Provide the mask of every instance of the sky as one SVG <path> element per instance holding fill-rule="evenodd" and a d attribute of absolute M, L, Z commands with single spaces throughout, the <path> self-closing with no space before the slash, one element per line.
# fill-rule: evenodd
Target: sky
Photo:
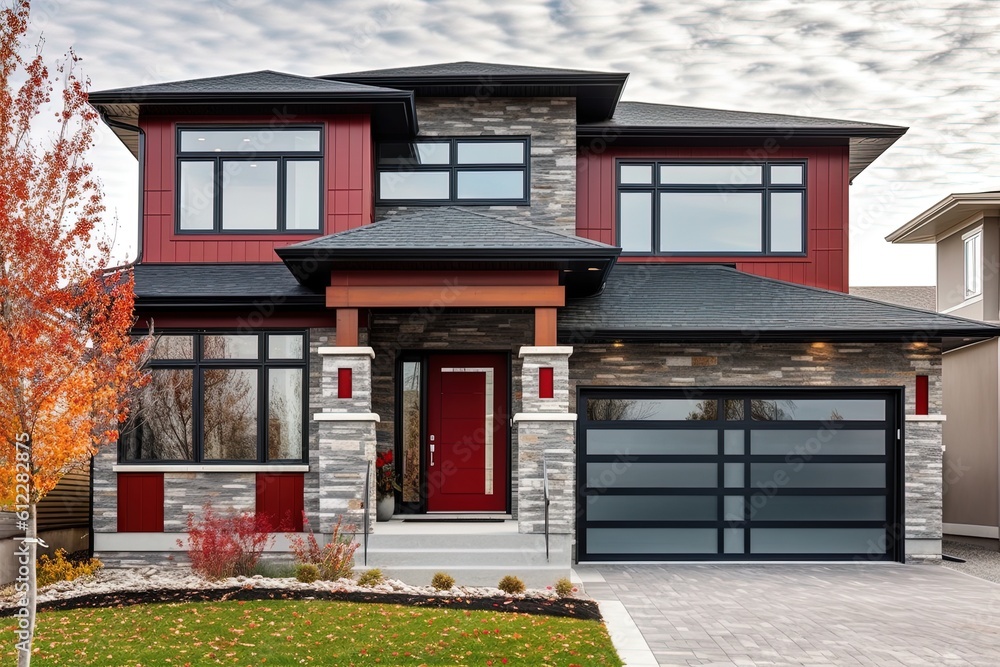
<path fill-rule="evenodd" d="M 71 45 L 81 57 L 93 90 L 266 69 L 314 76 L 340 72 L 466 60 L 632 73 L 622 99 L 682 105 L 839 118 L 907 126 L 911 130 L 855 180 L 851 188 L 850 278 L 853 285 L 934 284 L 934 247 L 889 245 L 884 236 L 950 193 L 1000 189 L 1000 2 L 993 0 L 565 0 L 209 0 L 170 2 L 143 0 L 36 0 L 32 9 L 32 35 L 44 35 L 46 57 L 55 58 Z M 91 158 L 104 183 L 110 220 L 117 217 L 116 250 L 120 256 L 135 256 L 137 162 L 107 129 L 103 129 Z"/>

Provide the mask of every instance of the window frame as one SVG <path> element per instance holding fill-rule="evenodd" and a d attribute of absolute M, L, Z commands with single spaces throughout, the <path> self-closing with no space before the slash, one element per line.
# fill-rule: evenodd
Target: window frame
<path fill-rule="evenodd" d="M 324 230 L 324 193 L 326 180 L 325 129 L 322 124 L 305 123 L 276 128 L 254 124 L 178 124 L 175 129 L 175 156 L 174 231 L 176 235 L 316 235 Z M 247 161 L 278 162 L 277 176 L 276 229 L 225 229 L 222 225 L 224 190 L 222 180 L 222 161 Z M 207 131 L 228 130 L 246 130 L 266 132 L 277 130 L 315 130 L 319 132 L 319 151 L 262 151 L 248 152 L 182 151 L 182 133 L 199 130 Z M 181 225 L 181 165 L 186 162 L 211 162 L 214 166 L 212 229 L 183 229 Z M 319 168 L 317 227 L 311 229 L 287 229 L 287 163 L 296 161 L 318 162 Z"/>
<path fill-rule="evenodd" d="M 217 466 L 296 465 L 307 464 L 309 460 L 309 395 L 310 341 L 308 329 L 265 329 L 249 332 L 230 329 L 170 329 L 159 331 L 158 335 L 175 336 L 192 336 L 194 348 L 191 359 L 149 359 L 143 367 L 148 370 L 191 370 L 192 374 L 192 446 L 194 453 L 193 459 L 126 459 L 126 440 L 134 435 L 120 437 L 118 443 L 118 464 L 131 466 L 154 465 L 170 465 L 185 466 L 196 465 Z M 256 459 L 207 459 L 204 450 L 204 406 L 203 379 L 204 371 L 217 369 L 256 369 L 257 385 L 257 408 L 256 412 L 257 454 Z M 268 459 L 268 372 L 272 369 L 302 369 L 302 452 L 300 457 L 292 459 Z M 203 342 L 206 336 L 223 336 L 228 335 L 257 335 L 258 358 L 254 359 L 204 359 Z M 302 335 L 303 355 L 301 359 L 269 359 L 267 342 L 270 335 Z M 136 330 L 136 335 L 146 335 L 148 331 Z"/>
<path fill-rule="evenodd" d="M 982 295 L 984 273 L 983 268 L 983 228 L 981 226 L 962 235 L 963 251 L 963 276 L 964 296 L 965 300 L 972 299 Z M 973 244 L 975 256 L 971 258 L 973 263 L 972 267 L 977 289 L 971 292 L 969 288 L 970 266 L 970 244 Z"/>
<path fill-rule="evenodd" d="M 521 206 L 530 205 L 531 185 L 530 167 L 531 163 L 531 137 L 527 135 L 491 135 L 487 136 L 468 136 L 422 137 L 408 141 L 388 141 L 376 143 L 375 158 L 375 205 L 388 206 Z M 381 173 L 448 172 L 449 197 L 441 199 L 383 199 L 381 193 Z M 464 199 L 458 197 L 458 173 L 463 172 L 480 172 L 498 171 L 523 172 L 523 197 L 519 199 Z M 379 160 L 379 150 L 382 144 L 393 143 L 449 143 L 449 160 L 447 164 L 407 165 L 380 165 Z M 521 142 L 524 148 L 524 162 L 519 165 L 507 163 L 480 163 L 458 164 L 458 144 L 463 143 L 488 143 L 492 142 L 506 143 Z"/>
<path fill-rule="evenodd" d="M 808 256 L 808 205 L 809 197 L 808 174 L 808 160 L 804 158 L 776 159 L 750 162 L 730 159 L 690 159 L 624 158 L 615 160 L 615 239 L 620 248 L 622 235 L 621 204 L 621 194 L 631 192 L 639 193 L 646 192 L 651 193 L 651 251 L 638 251 L 622 250 L 622 257 L 773 257 L 800 258 Z M 728 191 L 739 193 L 759 193 L 761 197 L 761 251 L 661 251 L 661 194 L 666 192 L 681 193 L 722 193 Z M 661 166 L 747 166 L 760 167 L 762 171 L 762 183 L 741 185 L 709 184 L 693 184 L 661 185 L 659 173 Z M 770 197 L 771 193 L 802 193 L 801 237 L 802 251 L 771 251 L 771 206 Z M 802 184 L 771 184 L 770 166 L 802 166 Z M 623 183 L 621 176 L 623 166 L 651 166 L 652 180 L 650 184 Z"/>

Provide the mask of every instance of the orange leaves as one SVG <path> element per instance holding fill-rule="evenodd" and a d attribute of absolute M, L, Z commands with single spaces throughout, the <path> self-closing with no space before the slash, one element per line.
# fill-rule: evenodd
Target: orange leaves
<path fill-rule="evenodd" d="M 102 194 L 86 155 L 93 142 L 96 114 L 87 103 L 86 81 L 73 72 L 77 59 L 73 53 L 57 69 L 63 88 L 53 99 L 50 71 L 40 54 L 22 57 L 30 4 L 21 0 L 0 12 L 0 190 L 0 505 L 12 501 L 16 492 L 14 436 L 28 432 L 32 438 L 30 477 L 34 501 L 49 491 L 66 471 L 84 461 L 100 447 L 112 443 L 127 413 L 129 394 L 145 382 L 141 367 L 147 343 L 132 341 L 129 334 L 133 321 L 134 291 L 129 272 L 109 271 L 109 244 L 101 237 L 104 209 Z M 32 140 L 32 125 L 50 102 L 58 107 L 58 130 L 53 140 Z"/>

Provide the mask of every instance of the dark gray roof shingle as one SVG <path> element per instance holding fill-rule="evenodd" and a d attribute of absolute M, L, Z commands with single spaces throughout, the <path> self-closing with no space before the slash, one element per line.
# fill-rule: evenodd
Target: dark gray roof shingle
<path fill-rule="evenodd" d="M 283 263 L 269 264 L 140 264 L 133 267 L 136 297 L 139 304 L 164 301 L 231 300 L 249 300 L 278 297 L 285 303 L 309 303 L 324 304 L 323 294 L 309 289 L 300 284 Z"/>
<path fill-rule="evenodd" d="M 629 101 L 620 101 L 611 119 L 591 124 L 599 126 L 622 127 L 718 128 L 787 129 L 835 129 L 882 130 L 903 132 L 906 128 L 888 125 L 837 119 L 704 108 Z"/>
<path fill-rule="evenodd" d="M 493 76 L 528 77 L 534 76 L 543 77 L 606 74 L 611 72 L 558 68 L 463 61 L 462 62 L 442 63 L 428 65 L 380 69 L 327 75 L 331 78 L 343 77 L 348 79 L 361 78 L 377 78 L 394 79 L 414 77 L 489 77 Z"/>
<path fill-rule="evenodd" d="M 616 250 L 611 246 L 567 234 L 547 230 L 502 218 L 457 207 L 441 207 L 396 215 L 365 226 L 306 241 L 287 247 L 293 249 L 357 250 L 362 249 L 404 249 L 421 250 L 444 249 L 577 250 L 581 249 Z"/>
<path fill-rule="evenodd" d="M 93 92 L 90 96 L 92 101 L 100 102 L 116 98 L 128 97 L 138 102 L 145 96 L 154 96 L 168 94 L 190 94 L 207 95 L 233 93 L 238 94 L 258 94 L 311 93 L 354 94 L 398 92 L 393 89 L 321 79 L 267 70 L 253 72 L 118 88 Z"/>
<path fill-rule="evenodd" d="M 929 338 L 968 335 L 994 336 L 1000 329 L 971 320 L 888 304 L 831 291 L 764 278 L 719 265 L 655 265 L 619 264 L 610 272 L 604 291 L 596 297 L 571 300 L 559 314 L 560 338 L 571 339 L 581 337 L 619 334 L 623 337 L 643 333 L 676 339 L 688 335 L 698 340 L 713 332 L 726 339 L 766 337 L 770 334 L 793 334 L 797 332 L 819 334 L 896 335 L 919 334 Z"/>
<path fill-rule="evenodd" d="M 906 306 L 931 311 L 935 311 L 937 307 L 936 302 L 936 286 L 852 286 L 848 289 L 851 295 L 888 303 Z"/>

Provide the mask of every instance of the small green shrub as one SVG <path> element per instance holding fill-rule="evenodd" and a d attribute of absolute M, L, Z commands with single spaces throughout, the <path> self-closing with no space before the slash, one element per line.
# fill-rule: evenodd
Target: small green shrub
<path fill-rule="evenodd" d="M 63 549 L 56 549 L 53 559 L 44 554 L 39 558 L 37 564 L 36 577 L 38 588 L 60 581 L 71 581 L 81 577 L 92 575 L 104 565 L 97 559 L 91 559 L 78 562 L 74 562 L 67 559 L 67 552 Z"/>
<path fill-rule="evenodd" d="M 295 577 L 299 582 L 306 583 L 312 583 L 318 580 L 320 576 L 320 571 L 317 565 L 310 563 L 303 563 L 295 566 Z"/>
<path fill-rule="evenodd" d="M 260 561 L 254 569 L 253 574 L 261 576 L 265 578 L 287 578 L 294 577 L 296 573 L 296 569 L 294 564 L 286 562 L 278 562 Z"/>
<path fill-rule="evenodd" d="M 382 583 L 385 578 L 380 569 L 376 568 L 372 568 L 362 573 L 358 578 L 357 582 L 359 586 L 368 587 L 373 587 Z"/>
<path fill-rule="evenodd" d="M 439 572 L 433 575 L 431 582 L 431 586 L 435 589 L 440 591 L 449 590 L 456 584 L 454 578 L 443 572 Z"/>
<path fill-rule="evenodd" d="M 556 583 L 554 589 L 559 597 L 570 597 L 576 590 L 569 578 L 560 578 Z"/>
<path fill-rule="evenodd" d="M 507 575 L 500 580 L 497 586 L 501 591 L 511 595 L 525 592 L 525 584 L 520 578 L 511 575 Z"/>

